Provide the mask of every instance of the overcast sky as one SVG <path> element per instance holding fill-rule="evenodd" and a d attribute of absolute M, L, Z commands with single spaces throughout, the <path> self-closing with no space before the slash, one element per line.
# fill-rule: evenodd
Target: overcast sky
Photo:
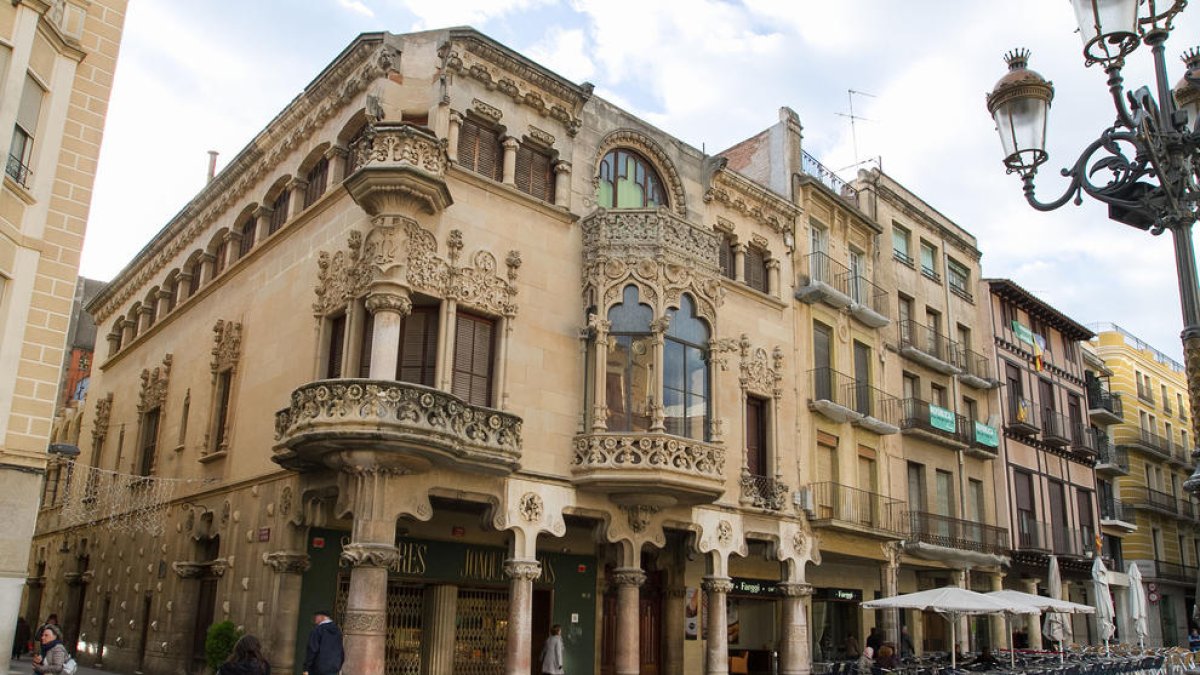
<path fill-rule="evenodd" d="M 804 149 L 849 179 L 857 162 L 875 163 L 978 238 L 986 276 L 1008 276 L 1079 322 L 1116 322 L 1177 358 L 1181 322 L 1171 241 L 1108 221 L 1104 207 L 1091 202 L 1044 215 L 1025 205 L 1017 176 L 1005 176 L 997 137 L 983 97 L 1005 71 L 1002 54 L 1016 45 L 1032 49 L 1031 66 L 1056 85 L 1050 128 L 1050 160 L 1039 179 L 1039 196 L 1048 201 L 1066 187 L 1056 169 L 1073 164 L 1078 152 L 1115 118 L 1102 69 L 1084 68 L 1072 13 L 1066 0 L 949 1 L 945 0 L 580 0 L 558 3 L 541 0 L 254 0 L 238 3 L 138 0 L 130 4 L 103 145 L 81 271 L 88 278 L 111 279 L 204 184 L 208 149 L 220 151 L 220 169 L 361 31 L 397 32 L 469 24 L 573 80 L 593 82 L 597 92 L 694 146 L 717 152 L 775 123 L 780 105 L 796 109 L 804 128 Z M 1180 16 L 1167 49 L 1171 85 L 1183 75 L 1179 53 L 1200 41 L 1200 7 Z M 1132 89 L 1151 82 L 1150 53 L 1143 47 L 1131 57 L 1125 80 Z M 858 120 L 853 129 L 847 116 L 851 97 Z"/>

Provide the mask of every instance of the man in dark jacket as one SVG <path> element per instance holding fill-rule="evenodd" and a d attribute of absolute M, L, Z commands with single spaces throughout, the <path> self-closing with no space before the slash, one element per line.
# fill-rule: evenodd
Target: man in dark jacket
<path fill-rule="evenodd" d="M 321 610 L 314 613 L 313 617 L 315 626 L 310 633 L 304 663 L 304 675 L 338 675 L 344 660 L 344 655 L 341 632 L 332 621 L 329 612 L 325 610 Z"/>

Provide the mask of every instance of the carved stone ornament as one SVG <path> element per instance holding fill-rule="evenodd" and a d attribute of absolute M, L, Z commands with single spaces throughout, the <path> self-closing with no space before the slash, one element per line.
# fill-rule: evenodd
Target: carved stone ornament
<path fill-rule="evenodd" d="M 180 578 L 187 579 L 197 579 L 208 575 L 209 565 L 205 563 L 190 561 L 178 561 L 171 564 L 172 568 Z"/>
<path fill-rule="evenodd" d="M 94 443 L 98 444 L 102 444 L 106 438 L 108 433 L 113 402 L 113 392 L 107 392 L 105 396 L 97 400 L 95 408 L 95 415 L 93 423 L 92 434 Z"/>
<path fill-rule="evenodd" d="M 532 581 L 538 578 L 542 572 L 541 562 L 533 561 L 508 559 L 504 561 L 503 566 L 505 575 L 511 579 L 518 579 L 524 581 Z"/>
<path fill-rule="evenodd" d="M 482 117 L 497 123 L 502 118 L 502 110 L 486 103 L 476 98 L 472 100 L 472 110 Z"/>
<path fill-rule="evenodd" d="M 214 375 L 226 370 L 236 370 L 240 356 L 242 339 L 242 323 L 232 321 L 218 320 L 213 327 L 214 343 L 212 354 L 211 370 Z"/>
<path fill-rule="evenodd" d="M 279 573 L 302 574 L 310 568 L 310 559 L 306 553 L 295 551 L 277 551 L 263 554 L 263 562 L 272 568 L 274 572 Z"/>
<path fill-rule="evenodd" d="M 739 343 L 741 357 L 739 382 L 741 387 L 745 390 L 768 396 L 781 396 L 783 351 L 777 346 L 770 357 L 764 348 L 753 348 L 747 335 L 743 333 Z"/>
<path fill-rule="evenodd" d="M 230 209 L 241 208 L 250 192 L 261 189 L 261 183 L 291 155 L 325 127 L 327 121 L 341 114 L 347 106 L 358 101 L 360 93 L 399 62 L 398 38 L 384 35 L 382 39 L 359 40 L 283 111 L 271 127 L 288 132 L 263 136 L 264 145 L 256 151 L 237 158 L 211 181 L 184 211 L 166 226 L 167 236 L 158 239 L 147 254 L 140 257 L 113 280 L 97 299 L 94 316 L 97 323 L 103 323 L 132 297 L 153 282 L 159 271 L 176 262 L 198 239 L 207 234 Z"/>
<path fill-rule="evenodd" d="M 611 574 L 611 579 L 613 583 L 620 586 L 625 585 L 640 586 L 645 583 L 647 577 L 644 571 L 639 568 L 622 567 L 614 569 Z"/>
<path fill-rule="evenodd" d="M 763 476 L 756 476 L 751 474 L 744 467 L 740 482 L 742 495 L 741 502 L 759 508 L 775 511 L 781 511 L 789 504 L 791 492 L 789 486 L 778 477 L 774 478 Z"/>
<path fill-rule="evenodd" d="M 372 293 L 367 298 L 365 303 L 366 307 L 373 315 L 382 312 L 390 312 L 404 316 L 408 316 L 412 310 L 412 303 L 411 299 L 400 294 L 388 293 Z"/>
<path fill-rule="evenodd" d="M 732 579 L 725 577 L 705 577 L 702 581 L 702 589 L 710 593 L 729 594 L 733 589 Z"/>
<path fill-rule="evenodd" d="M 529 129 L 529 136 L 534 140 L 546 146 L 553 146 L 555 139 L 553 135 L 546 131 L 530 124 Z"/>
<path fill-rule="evenodd" d="M 629 506 L 620 506 L 621 510 L 625 512 L 630 529 L 635 533 L 640 533 L 645 532 L 651 520 L 661 509 L 659 506 L 631 505 Z"/>
<path fill-rule="evenodd" d="M 347 611 L 343 617 L 342 626 L 343 633 L 350 634 L 383 634 L 386 629 L 386 614 L 382 612 L 353 612 Z"/>
<path fill-rule="evenodd" d="M 533 523 L 541 521 L 544 511 L 543 500 L 537 493 L 529 492 L 523 495 L 519 502 L 519 511 L 522 517 L 526 522 Z"/>
<path fill-rule="evenodd" d="M 293 494 L 291 486 L 285 486 L 282 490 L 279 499 L 278 511 L 281 517 L 287 517 L 291 513 L 293 502 Z"/>
<path fill-rule="evenodd" d="M 400 551 L 394 546 L 386 544 L 362 543 L 351 543 L 342 548 L 341 561 L 344 566 L 355 566 L 391 568 L 396 567 L 400 564 Z"/>
<path fill-rule="evenodd" d="M 794 232 L 796 220 L 802 211 L 788 200 L 765 189 L 735 172 L 724 168 L 723 165 L 715 171 L 710 180 L 710 184 L 703 197 L 705 202 L 716 202 L 779 233 Z"/>
<path fill-rule="evenodd" d="M 228 499 L 223 502 L 221 511 L 220 520 L 222 525 L 226 525 L 230 521 L 232 507 L 231 503 Z"/>
<path fill-rule="evenodd" d="M 575 438 L 575 449 L 572 461 L 574 467 L 591 469 L 600 468 L 627 469 L 642 467 L 685 474 L 707 479 L 723 478 L 725 462 L 725 450 L 721 447 L 679 437 L 635 434 L 626 435 L 606 433 L 593 435 L 580 435 Z"/>
<path fill-rule="evenodd" d="M 173 357 L 169 352 L 164 356 L 162 365 L 153 369 L 143 369 L 141 376 L 142 385 L 139 395 L 138 412 L 143 413 L 163 406 L 165 402 L 168 388 Z"/>
<path fill-rule="evenodd" d="M 733 528 L 730 522 L 726 520 L 722 520 L 718 523 L 717 530 L 717 539 L 722 545 L 727 546 L 732 543 L 733 535 Z"/>
<path fill-rule="evenodd" d="M 792 598 L 812 596 L 813 588 L 811 584 L 806 583 L 782 582 L 775 586 L 781 596 Z"/>

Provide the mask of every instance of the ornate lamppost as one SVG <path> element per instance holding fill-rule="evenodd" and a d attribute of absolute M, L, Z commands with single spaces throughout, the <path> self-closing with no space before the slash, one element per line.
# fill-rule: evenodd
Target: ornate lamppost
<path fill-rule="evenodd" d="M 1182 331 L 1194 437 L 1200 439 L 1200 295 L 1192 233 L 1200 200 L 1200 48 L 1193 47 L 1181 56 L 1188 69 L 1173 91 L 1169 86 L 1164 51 L 1174 18 L 1184 9 L 1188 0 L 1070 0 L 1082 35 L 1085 66 L 1098 65 L 1105 70 L 1117 120 L 1084 149 L 1072 167 L 1060 171 L 1070 181 L 1063 195 L 1044 203 L 1034 195 L 1034 180 L 1039 166 L 1048 160 L 1045 144 L 1048 113 L 1054 92 L 1052 85 L 1028 67 L 1029 51 L 1021 49 L 1005 54 L 1010 71 L 997 82 L 986 103 L 1000 134 L 1007 171 L 1020 174 L 1026 199 L 1033 208 L 1048 212 L 1071 202 L 1081 205 L 1084 193 L 1108 205 L 1109 219 L 1158 235 L 1168 230 L 1173 238 L 1184 326 Z M 1127 93 L 1121 76 L 1126 57 L 1143 44 L 1150 48 L 1155 72 L 1153 87 L 1144 86 Z M 1189 491 L 1200 495 L 1200 465 L 1184 486 Z"/>

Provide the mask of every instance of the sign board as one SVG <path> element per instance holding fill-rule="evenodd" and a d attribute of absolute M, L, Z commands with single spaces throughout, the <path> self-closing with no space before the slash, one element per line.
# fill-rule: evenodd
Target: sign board
<path fill-rule="evenodd" d="M 932 427 L 952 433 L 957 432 L 957 422 L 955 412 L 933 404 L 929 404 L 929 409 L 930 423 Z"/>
<path fill-rule="evenodd" d="M 981 422 L 974 421 L 975 437 L 975 441 L 981 445 L 993 448 L 998 448 L 999 442 L 999 434 L 997 429 Z"/>
<path fill-rule="evenodd" d="M 862 598 L 862 589 L 819 588 L 814 588 L 812 597 L 816 600 L 823 600 L 849 602 L 861 602 Z"/>
<path fill-rule="evenodd" d="M 731 594 L 739 595 L 762 596 L 773 597 L 779 594 L 777 585 L 778 581 L 757 579 L 739 578 L 735 577 L 731 579 L 732 585 Z"/>

